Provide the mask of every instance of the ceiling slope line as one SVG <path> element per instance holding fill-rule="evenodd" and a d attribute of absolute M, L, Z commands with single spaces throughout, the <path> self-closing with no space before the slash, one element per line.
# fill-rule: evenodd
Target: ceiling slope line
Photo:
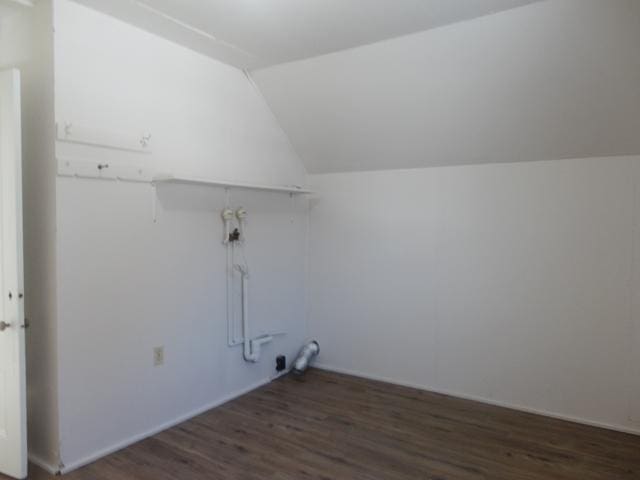
<path fill-rule="evenodd" d="M 291 151 L 297 158 L 303 166 L 306 173 L 309 173 L 301 155 L 300 155 L 283 125 L 265 96 L 251 75 L 250 71 L 246 69 L 242 69 L 243 72 L 249 84 L 265 106 L 275 123 L 282 132 Z"/>
<path fill-rule="evenodd" d="M 237 51 L 245 55 L 250 58 L 255 58 L 257 57 L 253 54 L 236 45 L 218 38 L 214 35 L 208 32 L 196 27 L 165 12 L 140 0 L 134 0 L 134 2 L 137 6 L 150 12 L 170 22 L 191 32 L 208 39 L 221 45 Z"/>

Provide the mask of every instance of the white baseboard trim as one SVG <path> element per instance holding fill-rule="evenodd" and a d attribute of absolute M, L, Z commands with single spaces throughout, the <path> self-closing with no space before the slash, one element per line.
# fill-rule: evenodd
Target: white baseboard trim
<path fill-rule="evenodd" d="M 401 381 L 382 376 L 368 374 L 356 371 L 332 366 L 324 364 L 314 364 L 313 367 L 318 369 L 352 376 L 416 389 L 439 394 L 477 402 L 485 404 L 543 416 L 556 419 L 628 434 L 636 435 L 640 435 L 640 424 L 638 427 L 613 424 L 591 420 L 579 417 L 570 416 L 510 403 L 467 394 L 440 389 L 414 383 Z"/>
<path fill-rule="evenodd" d="M 79 460 L 64 465 L 60 468 L 59 473 L 65 474 L 94 462 L 104 457 L 116 452 L 145 439 L 193 418 L 263 386 L 271 382 L 271 379 L 264 379 L 249 386 L 208 404 L 147 431 L 121 441 L 111 446 L 96 452 Z"/>
<path fill-rule="evenodd" d="M 28 459 L 30 463 L 44 470 L 48 473 L 52 475 L 57 475 L 59 472 L 59 468 L 56 466 L 54 466 L 33 453 L 28 453 Z"/>

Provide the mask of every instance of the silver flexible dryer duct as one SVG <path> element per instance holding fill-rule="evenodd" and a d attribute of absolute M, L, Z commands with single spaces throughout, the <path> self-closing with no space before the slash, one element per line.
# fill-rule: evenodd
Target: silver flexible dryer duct
<path fill-rule="evenodd" d="M 311 361 L 319 354 L 320 350 L 319 343 L 314 340 L 305 345 L 301 350 L 293 365 L 292 372 L 297 375 L 301 375 L 307 370 L 310 365 Z"/>

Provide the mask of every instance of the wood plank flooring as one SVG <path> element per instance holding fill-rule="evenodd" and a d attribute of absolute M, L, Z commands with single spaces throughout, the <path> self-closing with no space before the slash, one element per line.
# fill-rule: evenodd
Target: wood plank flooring
<path fill-rule="evenodd" d="M 312 369 L 302 380 L 286 377 L 234 401 L 112 455 L 64 477 L 69 480 L 218 480 L 301 480 L 308 479 L 381 480 L 613 480 L 640 479 L 640 437 L 617 433 L 412 389 Z M 48 480 L 52 477 L 40 473 L 33 476 L 34 480 Z"/>

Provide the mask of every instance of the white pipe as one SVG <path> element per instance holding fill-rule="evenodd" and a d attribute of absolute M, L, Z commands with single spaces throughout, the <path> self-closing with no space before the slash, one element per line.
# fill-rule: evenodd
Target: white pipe
<path fill-rule="evenodd" d="M 239 265 L 234 266 L 240 271 L 242 287 L 241 291 L 242 303 L 242 322 L 243 328 L 244 350 L 244 357 L 246 361 L 256 362 L 257 358 L 251 353 L 251 346 L 249 338 L 249 323 L 248 300 L 248 272 L 246 267 Z"/>
<path fill-rule="evenodd" d="M 254 339 L 250 339 L 249 315 L 248 300 L 248 282 L 249 276 L 248 269 L 243 265 L 235 265 L 235 268 L 241 273 L 242 279 L 242 319 L 243 329 L 244 359 L 248 362 L 256 363 L 260 358 L 261 354 L 261 346 L 272 341 L 274 336 L 268 335 L 263 335 Z"/>
<path fill-rule="evenodd" d="M 225 245 L 227 260 L 226 271 L 227 305 L 226 313 L 227 315 L 228 339 L 228 346 L 234 346 L 239 344 L 238 340 L 236 338 L 236 332 L 234 319 L 233 290 L 233 262 L 232 244 Z"/>
<path fill-rule="evenodd" d="M 255 363 L 260 359 L 262 345 L 273 341 L 273 334 L 265 334 L 253 339 L 250 337 L 249 314 L 249 298 L 248 291 L 249 273 L 247 263 L 235 264 L 235 247 L 237 243 L 241 245 L 244 240 L 244 232 L 240 233 L 239 239 L 230 239 L 229 234 L 233 217 L 237 218 L 239 229 L 243 230 L 243 223 L 247 216 L 246 210 L 241 207 L 234 211 L 227 207 L 222 212 L 225 228 L 225 237 L 223 242 L 227 250 L 227 311 L 228 345 L 233 346 L 243 343 L 243 353 L 245 361 Z M 233 300 L 233 282 L 235 269 L 239 271 L 241 276 L 241 291 L 242 339 L 236 339 L 235 328 Z"/>
<path fill-rule="evenodd" d="M 234 274 L 234 267 L 233 263 L 234 253 L 234 242 L 229 241 L 232 223 L 235 213 L 229 206 L 229 190 L 225 189 L 226 198 L 225 207 L 221 214 L 224 226 L 223 243 L 226 249 L 226 277 L 227 299 L 227 313 L 228 345 L 231 347 L 239 344 L 240 342 L 236 337 L 236 332 L 234 318 L 233 286 Z"/>
<path fill-rule="evenodd" d="M 249 355 L 247 355 L 247 348 L 245 342 L 245 360 L 252 362 L 256 362 L 260 359 L 261 353 L 261 347 L 263 344 L 270 343 L 274 338 L 270 335 L 263 335 L 255 339 L 249 341 Z"/>

